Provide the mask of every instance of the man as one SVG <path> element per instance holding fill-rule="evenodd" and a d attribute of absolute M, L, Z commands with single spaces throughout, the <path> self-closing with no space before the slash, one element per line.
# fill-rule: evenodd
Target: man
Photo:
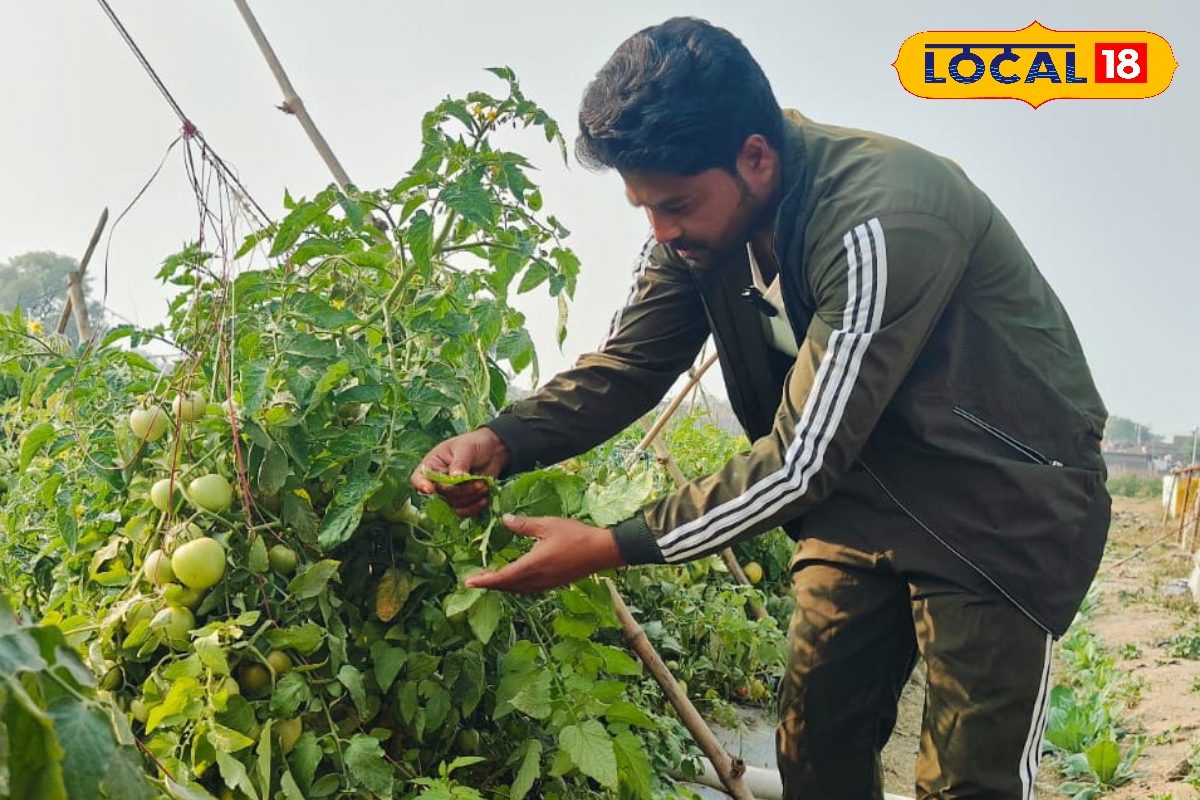
<path fill-rule="evenodd" d="M 708 334 L 714 335 L 732 405 L 754 444 L 716 473 L 682 487 L 608 531 L 560 519 L 512 519 L 508 526 L 538 540 L 528 555 L 499 571 L 471 577 L 470 584 L 518 592 L 540 591 L 616 565 L 694 560 L 781 524 L 796 539 L 793 580 L 797 606 L 789 631 L 791 659 L 780 690 L 779 765 L 787 798 L 880 798 L 883 792 L 879 753 L 894 726 L 898 696 L 919 657 L 929 679 L 915 789 L 919 798 L 1032 798 L 1048 696 L 1052 639 L 1066 630 L 1095 572 L 1106 538 L 1110 507 L 1099 443 L 1106 415 L 1067 315 L 1004 217 L 954 163 L 886 136 L 824 125 L 780 109 L 759 66 L 733 35 L 696 19 L 674 19 L 636 34 L 620 46 L 584 93 L 576 152 L 584 165 L 618 170 L 631 203 L 644 209 L 654 232 L 638 259 L 632 291 L 603 346 L 480 429 L 440 444 L 413 474 L 417 490 L 435 491 L 421 469 L 504 475 L 559 461 L 607 439 L 653 407 L 694 358 Z M 487 503 L 483 486 L 442 490 L 460 515 L 477 514 Z"/>

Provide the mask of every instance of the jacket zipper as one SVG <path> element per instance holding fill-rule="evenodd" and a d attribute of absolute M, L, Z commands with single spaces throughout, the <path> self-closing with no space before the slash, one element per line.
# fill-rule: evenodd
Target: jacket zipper
<path fill-rule="evenodd" d="M 978 427 L 1023 455 L 1030 461 L 1046 466 L 1063 467 L 1063 462 L 1049 458 L 1034 448 L 1025 444 L 998 428 L 984 421 L 975 415 L 958 406 L 953 406 L 953 413 Z"/>
<path fill-rule="evenodd" d="M 910 519 L 950 552 L 977 573 L 1023 614 L 1039 627 L 1053 636 L 1051 629 L 1018 601 L 985 571 L 919 518 L 892 493 L 865 461 L 859 459 L 859 463 L 868 474 L 895 505 Z"/>

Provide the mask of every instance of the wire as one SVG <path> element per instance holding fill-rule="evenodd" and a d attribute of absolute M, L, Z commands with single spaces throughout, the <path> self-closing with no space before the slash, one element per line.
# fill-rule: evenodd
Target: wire
<path fill-rule="evenodd" d="M 187 116 L 106 0 L 96 0 L 99 4 L 152 81 L 183 124 L 183 135 L 185 139 L 195 138 L 201 143 L 201 156 L 210 163 L 235 187 L 237 191 L 252 207 L 260 218 L 255 220 L 262 228 L 271 224 L 271 219 L 245 188 L 236 175 L 220 157 Z"/>

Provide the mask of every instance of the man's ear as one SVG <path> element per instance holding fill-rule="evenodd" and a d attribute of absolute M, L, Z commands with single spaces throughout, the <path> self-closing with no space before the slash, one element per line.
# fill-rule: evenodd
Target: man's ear
<path fill-rule="evenodd" d="M 757 191 L 768 187 L 776 171 L 778 160 L 778 154 L 762 134 L 752 134 L 743 143 L 736 160 L 737 170 L 741 177 Z"/>

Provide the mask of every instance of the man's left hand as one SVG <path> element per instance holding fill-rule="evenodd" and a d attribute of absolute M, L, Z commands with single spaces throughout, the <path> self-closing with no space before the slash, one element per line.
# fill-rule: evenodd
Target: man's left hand
<path fill-rule="evenodd" d="M 610 529 L 589 526 L 578 521 L 555 517 L 518 517 L 505 515 L 503 522 L 512 531 L 537 540 L 532 549 L 522 557 L 498 570 L 486 570 L 472 574 L 463 583 L 469 587 L 486 588 L 521 594 L 539 592 L 567 585 L 592 573 L 625 565 Z"/>

